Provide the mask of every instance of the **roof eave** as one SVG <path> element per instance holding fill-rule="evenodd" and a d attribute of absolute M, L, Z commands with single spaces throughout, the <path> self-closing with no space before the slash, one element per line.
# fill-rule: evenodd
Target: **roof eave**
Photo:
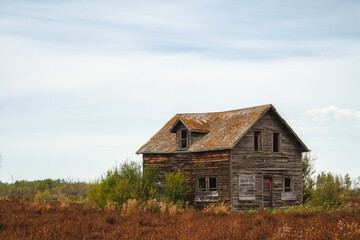
<path fill-rule="evenodd" d="M 217 151 L 226 150 L 230 150 L 232 149 L 228 147 L 226 148 L 217 148 L 211 149 L 195 150 L 178 151 L 166 152 L 136 152 L 136 154 L 166 154 L 183 153 L 191 153 L 204 152 Z"/>

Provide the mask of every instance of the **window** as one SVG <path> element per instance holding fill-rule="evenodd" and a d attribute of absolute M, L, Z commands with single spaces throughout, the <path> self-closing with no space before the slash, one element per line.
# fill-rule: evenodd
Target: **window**
<path fill-rule="evenodd" d="M 292 192 L 291 179 L 290 177 L 285 177 L 284 180 L 284 191 L 287 192 Z"/>
<path fill-rule="evenodd" d="M 254 151 L 261 151 L 261 132 L 259 131 L 254 131 Z"/>
<path fill-rule="evenodd" d="M 198 192 L 199 191 L 206 191 L 206 183 L 205 178 L 199 178 Z"/>
<path fill-rule="evenodd" d="M 280 146 L 279 147 L 280 141 L 280 133 L 275 133 L 274 131 L 273 136 L 273 152 L 279 152 Z"/>
<path fill-rule="evenodd" d="M 202 177 L 198 178 L 198 190 L 199 192 L 204 191 L 208 192 L 209 191 L 217 191 L 217 178 L 215 177 Z"/>
<path fill-rule="evenodd" d="M 212 191 L 216 191 L 216 186 L 217 188 L 216 184 L 217 186 L 216 178 L 209 178 L 209 190 Z"/>
<path fill-rule="evenodd" d="M 180 148 L 185 149 L 188 147 L 188 131 L 186 130 L 181 130 L 180 135 Z"/>

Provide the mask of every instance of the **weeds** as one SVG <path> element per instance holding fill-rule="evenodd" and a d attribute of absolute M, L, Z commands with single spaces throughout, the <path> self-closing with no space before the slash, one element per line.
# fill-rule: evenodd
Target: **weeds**
<path fill-rule="evenodd" d="M 74 203 L 47 201 L 10 201 L 0 200 L 0 239 L 136 239 L 360 239 L 360 211 L 340 211 L 327 212 L 323 211 L 309 212 L 270 213 L 265 211 L 258 211 L 249 213 L 223 214 L 216 211 L 210 214 L 202 211 L 188 210 L 180 210 L 174 205 L 159 202 L 160 207 L 158 211 L 150 212 L 146 211 L 144 205 L 136 200 L 127 201 L 120 215 L 120 208 L 103 211 L 90 208 L 84 210 L 84 203 Z M 347 207 L 356 207 L 355 201 Z M 156 204 L 153 200 L 149 205 Z"/>
<path fill-rule="evenodd" d="M 206 207 L 203 211 L 205 213 L 212 214 L 216 214 L 225 215 L 230 213 L 230 207 L 223 202 L 222 202 L 218 204 L 212 204 Z"/>

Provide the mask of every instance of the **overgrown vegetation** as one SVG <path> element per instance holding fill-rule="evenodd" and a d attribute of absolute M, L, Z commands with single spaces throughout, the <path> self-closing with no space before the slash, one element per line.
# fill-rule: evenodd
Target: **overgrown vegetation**
<path fill-rule="evenodd" d="M 313 189 L 315 184 L 314 180 L 314 176 L 315 172 L 314 165 L 316 158 L 309 153 L 305 153 L 303 156 L 302 161 L 302 177 L 303 187 L 302 191 L 303 199 L 303 203 L 307 203 L 310 199 L 312 190 Z"/>
<path fill-rule="evenodd" d="M 6 197 L 10 199 L 25 199 L 48 200 L 58 200 L 81 201 L 86 198 L 86 193 L 88 190 L 88 183 L 77 181 L 66 181 L 63 179 L 51 180 L 53 179 L 44 179 L 46 180 L 25 181 L 27 180 L 16 181 L 13 183 L 0 183 L 0 197 Z"/>
<path fill-rule="evenodd" d="M 161 199 L 169 203 L 181 204 L 183 202 L 186 192 L 185 187 L 186 181 L 183 173 L 179 171 L 166 174 L 163 180 L 163 187 L 160 187 L 160 180 L 156 167 L 148 166 L 142 171 L 141 165 L 135 162 L 126 162 L 109 170 L 102 178 L 89 186 L 88 199 L 94 203 L 98 207 L 102 209 L 106 208 L 109 203 L 113 203 L 116 208 L 119 208 L 130 199 L 134 199 L 145 204 L 148 200 L 155 199 Z M 160 195 L 161 191 L 165 194 Z"/>
<path fill-rule="evenodd" d="M 186 180 L 184 176 L 183 172 L 179 171 L 174 171 L 176 172 L 172 172 L 165 174 L 164 195 L 166 202 L 170 203 L 174 203 L 178 205 L 182 204 L 185 197 L 186 191 Z"/>
<path fill-rule="evenodd" d="M 356 198 L 360 196 L 359 186 L 358 181 L 352 181 L 347 173 L 344 178 L 340 175 L 335 175 L 330 172 L 327 173 L 323 172 L 314 177 L 315 170 L 314 165 L 316 158 L 309 153 L 304 154 L 302 161 L 303 177 L 303 202 L 307 205 L 311 206 L 325 210 L 332 210 L 340 208 L 348 197 Z"/>
<path fill-rule="evenodd" d="M 229 214 L 221 207 L 214 207 L 206 212 L 201 212 L 190 209 L 184 210 L 165 204 L 160 206 L 160 211 L 142 211 L 141 204 L 134 200 L 127 202 L 126 210 L 121 211 L 112 209 L 101 211 L 91 208 L 84 208 L 84 203 L 70 203 L 54 201 L 50 202 L 28 201 L 0 201 L 0 239 L 105 239 L 260 239 L 360 239 L 360 211 L 358 202 L 353 202 L 351 210 L 342 210 L 329 212 L 321 211 L 314 212 L 270 213 L 262 210 L 247 213 Z M 155 199 L 152 204 L 158 209 L 158 203 Z"/>
<path fill-rule="evenodd" d="M 149 166 L 143 170 L 141 164 L 131 161 L 114 167 L 108 171 L 98 180 L 93 183 L 89 183 L 76 181 L 66 181 L 63 179 L 54 180 L 50 179 L 31 181 L 22 180 L 11 183 L 0 183 L 0 197 L 8 199 L 32 199 L 40 201 L 58 200 L 63 201 L 88 201 L 94 206 L 103 209 L 121 209 L 129 205 L 129 199 L 135 200 L 138 206 L 149 211 L 157 211 L 165 205 L 165 209 L 169 210 L 173 206 L 182 207 L 184 204 L 184 199 L 186 195 L 186 179 L 181 171 L 170 172 L 165 174 L 164 179 L 161 179 L 156 168 Z M 317 158 L 309 153 L 304 155 L 302 161 L 303 177 L 303 205 L 295 208 L 282 209 L 278 211 L 293 211 L 334 210 L 343 207 L 346 199 L 353 198 L 359 198 L 360 194 L 360 177 L 356 180 L 351 180 L 347 173 L 344 177 L 327 172 L 325 172 L 315 175 L 315 171 L 314 164 Z M 217 210 L 221 208 L 225 209 L 224 205 L 207 211 Z"/>

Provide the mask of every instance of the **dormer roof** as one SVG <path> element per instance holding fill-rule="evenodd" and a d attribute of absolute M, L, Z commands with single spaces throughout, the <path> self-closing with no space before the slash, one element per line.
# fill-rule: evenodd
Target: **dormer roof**
<path fill-rule="evenodd" d="M 193 144 L 188 148 L 187 152 L 194 152 L 232 149 L 261 117 L 268 111 L 272 109 L 280 121 L 289 131 L 293 135 L 303 151 L 308 151 L 308 149 L 305 145 L 285 121 L 277 112 L 271 104 L 223 112 L 201 113 L 187 113 L 177 114 L 166 123 L 164 127 L 159 130 L 154 136 L 137 151 L 137 154 L 150 153 L 170 153 L 177 152 L 176 146 L 176 128 L 181 123 L 185 125 L 190 131 L 207 133 L 200 139 Z"/>
<path fill-rule="evenodd" d="M 196 132 L 201 132 L 206 133 L 210 131 L 209 128 L 208 124 L 207 122 L 200 119 L 194 119 L 189 117 L 183 116 L 178 117 L 178 118 L 170 129 L 171 134 L 172 133 L 175 133 L 179 123 L 182 123 L 189 131 Z"/>

